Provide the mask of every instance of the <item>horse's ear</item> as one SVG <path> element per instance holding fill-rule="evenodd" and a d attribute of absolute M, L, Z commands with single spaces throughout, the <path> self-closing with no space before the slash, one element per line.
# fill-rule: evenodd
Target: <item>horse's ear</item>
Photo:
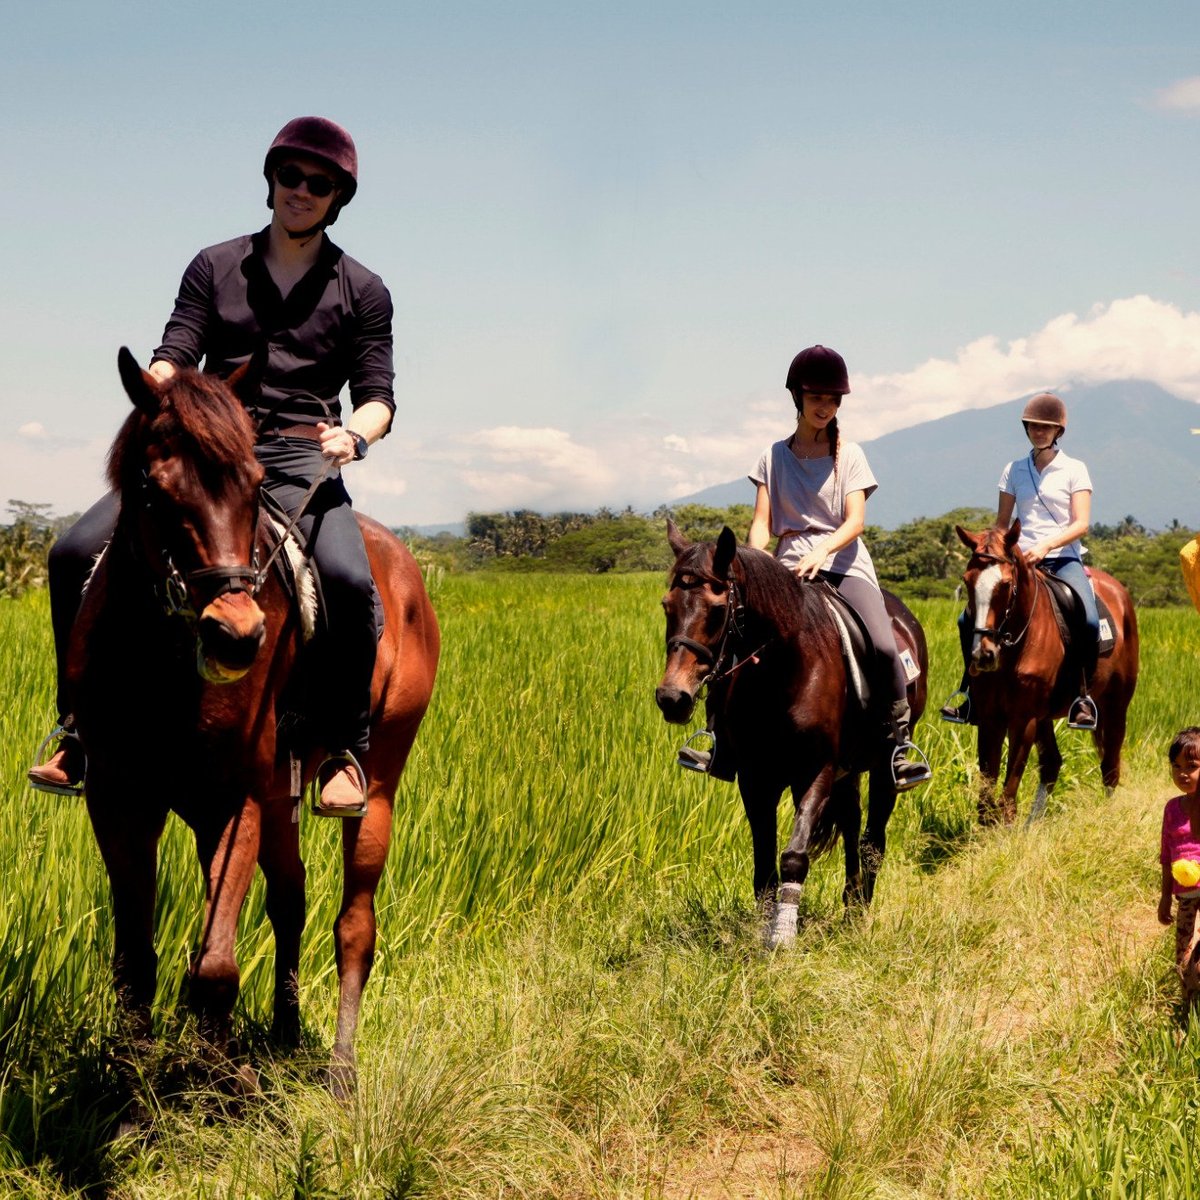
<path fill-rule="evenodd" d="M 1021 526 L 1019 518 L 1015 520 L 1005 536 L 1005 547 L 1011 556 L 1012 548 L 1017 545 L 1021 531 Z"/>
<path fill-rule="evenodd" d="M 692 544 L 682 535 L 672 519 L 667 517 L 667 537 L 670 546 L 677 559 Z"/>
<path fill-rule="evenodd" d="M 248 407 L 259 399 L 267 360 L 267 353 L 261 348 L 256 350 L 248 361 L 235 369 L 226 380 L 226 384 L 242 404 Z"/>
<path fill-rule="evenodd" d="M 973 534 L 960 525 L 956 524 L 955 528 L 958 536 L 963 543 L 973 552 L 977 550 L 983 535 L 981 534 Z"/>
<path fill-rule="evenodd" d="M 725 579 L 729 577 L 731 565 L 736 555 L 737 547 L 737 539 L 730 527 L 724 526 L 718 538 L 713 560 L 713 572 L 718 578 Z"/>
<path fill-rule="evenodd" d="M 118 354 L 118 366 L 121 379 L 126 392 L 132 403 L 147 416 L 152 417 L 157 416 L 161 406 L 161 397 L 154 377 L 140 367 L 133 355 L 127 347 L 121 347 Z"/>

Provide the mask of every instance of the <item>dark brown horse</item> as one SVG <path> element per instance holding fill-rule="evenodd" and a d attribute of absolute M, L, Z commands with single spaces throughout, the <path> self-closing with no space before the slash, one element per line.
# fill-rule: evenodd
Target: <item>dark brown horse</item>
<path fill-rule="evenodd" d="M 880 713 L 863 712 L 851 686 L 851 671 L 823 584 L 801 582 L 771 554 L 737 545 L 734 534 L 726 527 L 716 543 L 688 543 L 670 522 L 667 536 L 676 557 L 665 598 L 667 659 L 655 700 L 667 721 L 684 724 L 691 716 L 701 686 L 708 684 L 718 754 L 735 770 L 753 842 L 755 896 L 767 910 L 766 943 L 776 947 L 794 940 L 800 894 L 812 859 L 842 835 L 845 858 L 845 903 L 869 904 L 886 847 L 886 827 L 897 797 Z M 908 691 L 914 725 L 924 710 L 928 656 L 922 627 L 900 601 L 884 593 L 894 628 L 920 670 Z M 791 838 L 777 861 L 777 807 L 784 790 L 791 787 L 795 816 Z M 862 828 L 859 776 L 867 771 L 870 779 L 866 827 Z"/>
<path fill-rule="evenodd" d="M 251 420 L 241 403 L 218 378 L 188 370 L 160 385 L 122 349 L 119 373 L 134 407 L 110 451 L 109 476 L 122 501 L 115 535 L 92 575 L 73 634 L 67 669 L 80 734 L 88 757 L 87 806 L 111 884 L 115 927 L 114 982 L 135 1036 L 148 1036 L 157 965 L 154 944 L 157 844 L 171 809 L 193 829 L 207 894 L 198 946 L 191 963 L 189 997 L 204 1036 L 220 1052 L 226 1047 L 240 978 L 235 953 L 236 925 L 257 862 L 267 882 L 266 908 L 276 939 L 273 1033 L 285 1045 L 299 1041 L 298 965 L 305 910 L 305 874 L 299 851 L 299 814 L 277 730 L 285 693 L 301 652 L 300 621 L 275 570 L 262 571 L 268 552 Z M 376 935 L 373 897 L 384 865 L 397 784 L 432 692 L 440 637 L 419 569 L 405 547 L 381 525 L 358 517 L 386 616 L 374 675 L 367 815 L 343 824 L 343 895 L 334 933 L 341 994 L 332 1062 L 335 1087 L 348 1088 L 354 1079 L 354 1040 L 362 993 L 372 966 Z"/>
<path fill-rule="evenodd" d="M 1007 532 L 995 528 L 976 534 L 956 526 L 959 537 L 972 552 L 963 577 L 967 594 L 967 612 L 974 629 L 969 661 L 972 714 L 978 725 L 978 761 L 982 777 L 978 811 L 982 824 L 1015 820 L 1017 793 L 1031 748 L 1038 746 L 1040 782 L 1030 816 L 1039 817 L 1058 778 L 1062 762 L 1052 721 L 1065 714 L 1080 685 L 1078 658 L 1067 653 L 1052 609 L 1048 586 L 1018 546 L 1019 520 Z M 1110 791 L 1119 784 L 1127 711 L 1135 690 L 1139 666 L 1138 626 L 1132 602 L 1124 586 L 1103 571 L 1089 570 L 1093 588 L 1113 616 L 1115 647 L 1099 659 L 1089 690 L 1098 708 L 1098 724 L 1093 733 L 1105 786 Z M 1007 736 L 1008 754 L 1003 790 L 997 795 L 1000 761 Z"/>

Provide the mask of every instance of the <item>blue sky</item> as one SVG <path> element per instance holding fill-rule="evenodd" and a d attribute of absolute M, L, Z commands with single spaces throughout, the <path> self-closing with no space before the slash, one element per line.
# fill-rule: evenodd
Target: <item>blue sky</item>
<path fill-rule="evenodd" d="M 1075 381 L 1144 376 L 1200 401 L 1200 274 L 1194 233 L 1200 180 L 1200 13 L 1193 3 L 828 4 L 389 4 L 47 3 L 8 7 L 1 91 L 11 183 L 2 193 L 5 267 L 0 285 L 0 495 L 77 510 L 99 494 L 103 454 L 127 407 L 114 367 L 119 344 L 149 360 L 186 264 L 198 248 L 266 224 L 261 159 L 272 135 L 289 117 L 315 111 L 346 124 L 360 145 L 361 191 L 333 231 L 336 242 L 385 277 L 396 304 L 398 414 L 394 432 L 347 476 L 358 505 L 391 524 L 459 520 L 468 509 L 645 507 L 741 474 L 791 421 L 782 377 L 795 350 L 820 340 L 845 354 L 853 377 L 843 428 L 860 440 L 945 413 Z"/>

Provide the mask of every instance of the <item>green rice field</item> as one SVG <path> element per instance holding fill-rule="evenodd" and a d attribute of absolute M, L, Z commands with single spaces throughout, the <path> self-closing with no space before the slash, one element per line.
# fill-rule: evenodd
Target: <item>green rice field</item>
<path fill-rule="evenodd" d="M 1190 1197 L 1200 1192 L 1195 1162 L 1200 1030 L 1179 1031 L 1171 934 L 1156 923 L 1160 807 L 1171 793 L 1164 752 L 1173 732 L 1200 719 L 1194 672 L 1200 620 L 1190 609 L 1142 613 L 1142 675 L 1131 718 L 1123 787 L 1106 799 L 1089 736 L 1061 729 L 1064 775 L 1041 824 L 980 831 L 975 822 L 973 730 L 924 720 L 915 737 L 936 768 L 934 783 L 900 798 L 871 914 L 844 918 L 840 850 L 818 863 L 808 881 L 795 949 L 764 954 L 750 887 L 750 845 L 736 789 L 674 767 L 681 730 L 664 724 L 652 700 L 663 662 L 660 577 L 431 576 L 444 645 L 437 690 L 398 795 L 391 858 L 378 896 L 379 954 L 363 1007 L 358 1097 L 340 1106 L 322 1086 L 320 1069 L 332 1040 L 337 985 L 330 931 L 341 884 L 338 833 L 332 822 L 305 821 L 309 914 L 302 959 L 303 1053 L 275 1060 L 262 1036 L 270 1018 L 272 948 L 259 879 L 242 916 L 237 1033 L 261 1080 L 261 1094 L 235 1105 L 181 1073 L 191 1032 L 179 997 L 200 917 L 201 883 L 187 829 L 172 821 L 160 858 L 158 1054 L 139 1065 L 145 1120 L 118 1138 L 107 884 L 82 803 L 30 792 L 23 775 L 52 718 L 52 654 L 45 592 L 0 605 L 0 1197 L 771 1197 Z M 953 604 L 913 604 L 929 635 L 934 708 L 958 680 Z M 1032 765 L 1021 794 L 1022 819 L 1036 784 Z"/>

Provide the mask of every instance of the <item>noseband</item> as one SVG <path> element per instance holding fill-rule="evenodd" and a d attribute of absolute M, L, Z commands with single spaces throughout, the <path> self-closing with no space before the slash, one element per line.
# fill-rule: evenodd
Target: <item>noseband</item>
<path fill-rule="evenodd" d="M 261 589 L 266 573 L 259 565 L 258 531 L 260 512 L 256 504 L 254 523 L 256 533 L 251 564 L 245 565 L 203 567 L 185 573 L 179 569 L 165 545 L 161 550 L 164 572 L 156 587 L 166 615 L 182 617 L 189 625 L 194 625 L 205 608 L 222 595 L 242 593 L 254 598 Z M 143 471 L 142 488 L 145 508 L 157 529 L 158 525 L 154 494 Z"/>

